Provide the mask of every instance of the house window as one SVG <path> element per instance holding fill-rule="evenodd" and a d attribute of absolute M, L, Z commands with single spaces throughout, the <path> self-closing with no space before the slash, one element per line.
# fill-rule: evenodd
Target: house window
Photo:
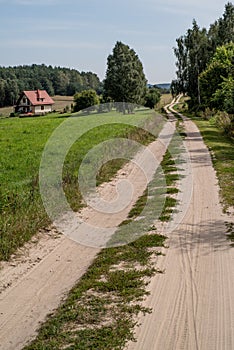
<path fill-rule="evenodd" d="M 44 110 L 44 106 L 41 106 L 41 110 Z"/>
<path fill-rule="evenodd" d="M 23 104 L 26 104 L 27 100 L 26 97 L 23 97 Z"/>

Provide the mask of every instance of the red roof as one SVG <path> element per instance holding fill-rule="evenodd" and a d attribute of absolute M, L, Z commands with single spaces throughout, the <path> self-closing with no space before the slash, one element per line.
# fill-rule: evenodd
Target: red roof
<path fill-rule="evenodd" d="M 38 105 L 47 105 L 54 104 L 54 102 L 53 100 L 48 94 L 45 90 L 36 90 L 34 91 L 23 91 L 23 94 L 30 100 L 31 104 L 35 106 Z"/>

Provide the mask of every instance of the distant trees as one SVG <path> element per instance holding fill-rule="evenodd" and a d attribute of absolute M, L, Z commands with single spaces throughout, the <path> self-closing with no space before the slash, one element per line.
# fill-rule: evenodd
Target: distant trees
<path fill-rule="evenodd" d="M 74 108 L 74 112 L 77 112 L 86 109 L 90 107 L 93 107 L 99 104 L 100 102 L 99 98 L 95 90 L 89 89 L 91 90 L 85 90 L 81 92 L 74 95 L 74 101 L 75 103 Z"/>
<path fill-rule="evenodd" d="M 161 95 L 158 89 L 156 88 L 148 88 L 147 92 L 145 96 L 145 102 L 144 106 L 149 108 L 154 109 L 155 105 L 159 102 Z"/>
<path fill-rule="evenodd" d="M 111 98 L 116 102 L 123 102 L 135 104 L 143 104 L 144 98 L 146 91 L 146 85 L 147 81 L 145 75 L 143 71 L 143 67 L 141 62 L 134 50 L 129 47 L 121 42 L 117 41 L 112 54 L 109 55 L 107 59 L 107 67 L 106 76 L 104 82 L 104 91 L 105 95 Z"/>
<path fill-rule="evenodd" d="M 45 89 L 51 96 L 56 95 L 65 95 L 72 96 L 78 92 L 89 89 L 94 89 L 95 91 L 99 91 L 101 87 L 101 83 L 97 75 L 91 72 L 80 72 L 74 69 L 48 66 L 44 65 L 45 64 L 40 65 L 33 64 L 29 66 L 4 67 L 0 67 L 0 107 L 14 104 L 18 98 L 19 94 L 22 90 L 26 90 Z"/>
<path fill-rule="evenodd" d="M 199 27 L 194 19 L 193 21 L 192 28 L 187 30 L 186 34 L 176 40 L 177 45 L 174 49 L 175 57 L 176 55 L 177 78 L 172 84 L 173 93 L 187 93 L 190 97 L 190 108 L 206 107 L 209 99 L 213 92 L 211 86 L 206 85 L 207 92 L 204 91 L 205 87 L 205 77 L 199 78 L 207 68 L 211 61 L 216 51 L 217 47 L 234 41 L 234 5 L 230 2 L 226 4 L 223 16 L 210 26 L 209 30 Z M 223 71 L 221 67 L 219 67 L 221 75 Z M 220 79 L 215 83 L 220 83 Z M 208 72 L 206 72 L 206 76 L 208 76 Z"/>

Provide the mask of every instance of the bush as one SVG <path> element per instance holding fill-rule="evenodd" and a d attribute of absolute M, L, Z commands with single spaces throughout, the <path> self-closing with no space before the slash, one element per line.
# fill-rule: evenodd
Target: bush
<path fill-rule="evenodd" d="M 232 137 L 234 136 L 234 115 L 227 114 L 226 112 L 218 112 L 215 117 L 215 122 L 217 126 L 221 129 L 227 134 Z"/>
<path fill-rule="evenodd" d="M 87 114 L 92 108 L 94 110 L 96 105 L 98 105 L 100 101 L 99 102 L 99 98 L 95 90 L 89 89 L 91 90 L 85 90 L 80 93 L 75 94 L 74 97 L 75 106 L 74 107 L 74 112 L 77 112 L 89 108 L 91 109 L 87 110 Z"/>
<path fill-rule="evenodd" d="M 208 107 L 207 106 L 203 112 L 201 112 L 201 117 L 206 120 L 210 120 L 211 118 L 215 116 L 216 112 L 212 109 L 211 109 Z"/>
<path fill-rule="evenodd" d="M 18 117 L 20 115 L 18 113 L 12 112 L 11 112 L 9 116 L 10 118 L 14 117 Z"/>

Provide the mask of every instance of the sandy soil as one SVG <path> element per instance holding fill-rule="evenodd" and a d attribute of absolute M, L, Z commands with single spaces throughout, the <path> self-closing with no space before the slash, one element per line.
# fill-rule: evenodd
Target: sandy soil
<path fill-rule="evenodd" d="M 95 233 L 94 226 L 108 228 L 119 225 L 126 218 L 129 211 L 138 198 L 143 192 L 147 184 L 151 179 L 166 150 L 175 129 L 175 121 L 167 121 L 158 139 L 136 155 L 133 162 L 129 163 L 119 171 L 115 179 L 109 183 L 100 187 L 99 193 L 106 201 L 110 200 L 113 208 L 113 214 L 103 212 L 90 208 L 85 208 L 80 215 L 91 228 L 90 233 L 83 230 L 81 242 L 96 243 L 96 248 L 79 244 L 63 235 L 59 235 L 54 228 L 46 232 L 42 232 L 15 255 L 10 262 L 1 263 L 0 279 L 0 350 L 15 350 L 20 349 L 36 335 L 36 331 L 45 317 L 55 309 L 71 288 L 79 279 L 93 260 L 101 246 L 105 245 L 106 237 L 102 240 Z M 122 180 L 131 184 L 133 190 L 127 203 L 124 202 L 127 197 L 116 196 L 116 185 L 120 184 Z M 145 152 L 150 152 L 158 161 L 145 163 Z M 114 210 L 119 204 L 119 199 L 124 199 L 122 210 Z M 65 221 L 65 226 L 69 227 L 70 223 Z M 77 239 L 71 233 L 70 238 Z M 118 199 L 113 202 L 113 198 Z"/>
<path fill-rule="evenodd" d="M 165 270 L 165 274 L 155 276 L 150 283 L 151 294 L 144 303 L 153 308 L 153 313 L 139 319 L 141 327 L 136 328 L 137 343 L 129 343 L 127 349 L 152 350 L 194 349 L 205 350 L 227 350 L 234 349 L 234 275 L 233 271 L 234 253 L 225 237 L 226 228 L 225 223 L 226 217 L 222 212 L 219 200 L 217 182 L 209 154 L 195 125 L 189 120 L 184 122 L 188 135 L 186 141 L 191 157 L 192 172 L 191 183 L 193 187 L 191 202 L 176 230 L 171 232 L 168 241 L 169 248 L 165 250 L 166 255 L 157 261 L 157 267 Z M 13 350 L 22 349 L 23 345 L 35 336 L 36 330 L 47 315 L 56 308 L 69 290 L 82 275 L 93 260 L 99 249 L 79 244 L 58 233 L 53 229 L 41 233 L 15 255 L 10 262 L 1 264 L 0 277 L 0 350 Z M 87 208 L 80 214 L 88 223 L 102 227 L 110 227 L 110 223 L 116 225 L 125 219 L 129 210 L 143 190 L 156 168 L 149 166 L 146 173 L 139 167 L 142 157 L 138 153 L 137 158 L 138 167 L 134 163 L 128 164 L 118 173 L 116 179 L 100 188 L 99 193 L 106 200 L 116 198 L 116 184 L 123 179 L 132 183 L 134 188 L 130 201 L 122 210 L 112 216 Z M 152 153 L 160 160 L 163 155 L 174 130 L 174 119 L 172 114 L 162 133 L 162 138 L 149 146 Z M 162 226 L 162 233 L 170 231 L 169 226 Z M 181 197 L 182 202 L 189 199 L 185 196 Z M 183 203 L 178 207 L 183 211 Z"/>
<path fill-rule="evenodd" d="M 166 272 L 161 275 L 157 275 L 152 279 L 149 288 L 152 294 L 145 300 L 145 305 L 152 308 L 152 313 L 139 319 L 140 326 L 136 328 L 136 336 L 137 342 L 128 343 L 127 350 L 162 350 L 229 350 L 234 349 L 234 251 L 225 235 L 227 230 L 224 222 L 232 219 L 223 214 L 219 199 L 219 189 L 209 153 L 196 126 L 190 121 L 185 119 L 185 128 L 187 133 L 186 144 L 191 155 L 192 183 L 193 188 L 191 201 L 187 211 L 182 221 L 175 231 L 170 232 L 168 242 L 169 247 L 165 252 L 165 256 L 159 258 L 157 266 Z M 166 225 L 161 231 L 167 233 Z"/>

